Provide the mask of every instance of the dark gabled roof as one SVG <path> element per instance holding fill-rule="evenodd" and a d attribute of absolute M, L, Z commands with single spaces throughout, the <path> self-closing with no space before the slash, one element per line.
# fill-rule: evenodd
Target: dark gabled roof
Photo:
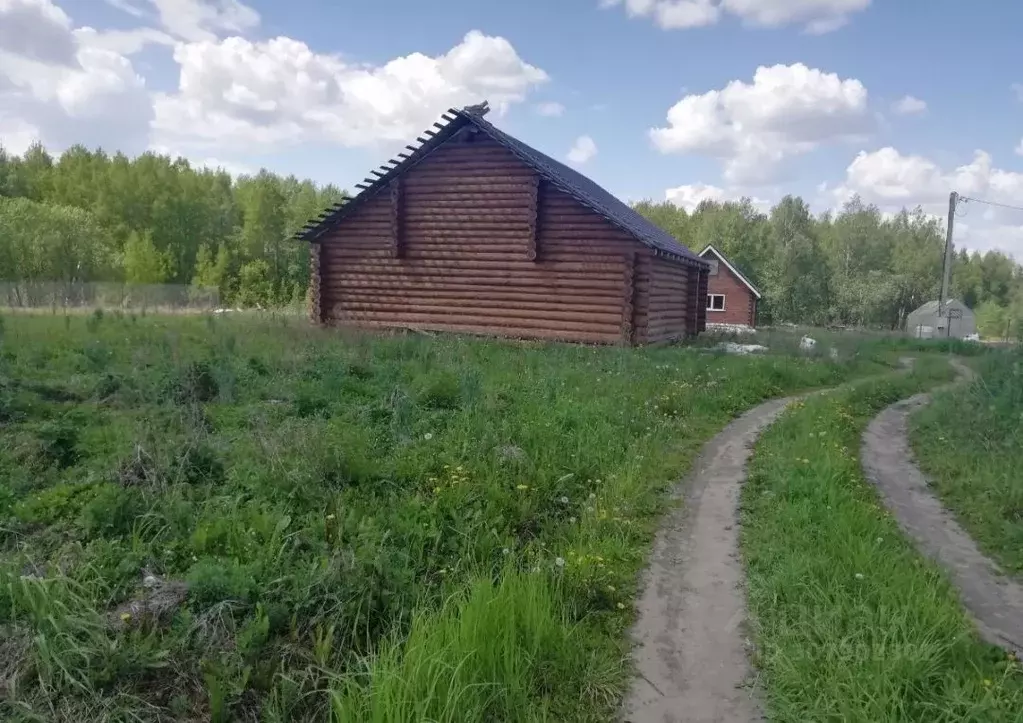
<path fill-rule="evenodd" d="M 708 245 L 698 256 L 703 257 L 709 252 L 713 253 L 738 279 L 746 285 L 749 289 L 758 299 L 762 298 L 760 292 L 752 282 L 743 274 L 718 250 L 713 245 Z"/>
<path fill-rule="evenodd" d="M 393 160 L 359 185 L 361 192 L 333 206 L 295 235 L 296 239 L 314 241 L 332 229 L 367 199 L 388 186 L 391 180 L 413 167 L 462 128 L 471 124 L 510 151 L 547 181 L 661 255 L 684 264 L 704 266 L 705 262 L 667 233 L 587 177 L 500 130 L 485 119 L 473 107 L 461 110 L 451 109 L 441 117 L 447 123 L 434 123 L 435 130 L 426 131 L 418 147 L 406 146 L 411 153 L 399 153 L 400 160 Z"/>

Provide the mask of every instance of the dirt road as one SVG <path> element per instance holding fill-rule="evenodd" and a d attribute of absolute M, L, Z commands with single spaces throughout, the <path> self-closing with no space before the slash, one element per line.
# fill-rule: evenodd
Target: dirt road
<path fill-rule="evenodd" d="M 916 543 L 919 549 L 944 567 L 959 590 L 963 604 L 972 616 L 982 636 L 986 641 L 1023 653 L 1023 586 L 1003 576 L 999 568 L 984 555 L 932 492 L 925 478 L 913 462 L 907 435 L 907 420 L 910 414 L 930 401 L 930 394 L 921 394 L 892 405 L 871 422 L 864 434 L 861 458 L 866 475 L 879 489 L 887 505 L 903 529 Z M 972 371 L 957 361 L 953 361 L 962 381 L 972 376 Z"/>
<path fill-rule="evenodd" d="M 644 579 L 644 592 L 638 603 L 639 617 L 632 634 L 637 645 L 634 656 L 639 674 L 626 701 L 623 718 L 631 723 L 744 723 L 762 720 L 749 665 L 743 628 L 745 619 L 744 572 L 738 548 L 738 502 L 752 445 L 762 430 L 782 413 L 790 398 L 763 403 L 734 421 L 705 446 L 691 476 L 677 488 L 684 504 L 671 513 L 656 538 L 650 565 Z"/>

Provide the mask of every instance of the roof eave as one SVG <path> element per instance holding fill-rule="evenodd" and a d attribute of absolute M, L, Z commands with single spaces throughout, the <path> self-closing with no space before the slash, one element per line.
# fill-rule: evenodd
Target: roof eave
<path fill-rule="evenodd" d="M 725 264 L 728 269 L 753 293 L 758 300 L 762 298 L 761 292 L 749 281 L 747 277 L 743 274 L 730 263 L 724 255 L 711 244 L 708 244 L 698 255 L 701 257 L 710 250 L 721 262 Z"/>
<path fill-rule="evenodd" d="M 387 168 L 386 172 L 371 171 L 378 177 L 364 179 L 365 187 L 358 193 L 324 212 L 318 222 L 309 224 L 293 236 L 293 240 L 303 240 L 312 243 L 331 231 L 349 214 L 360 205 L 383 189 L 388 188 L 391 181 L 419 163 L 434 150 L 464 126 L 468 116 L 460 111 L 451 108 L 441 116 L 445 123 L 434 123 L 435 130 L 428 130 L 423 133 L 427 138 L 417 137 L 422 142 L 418 147 L 406 146 L 410 153 L 400 153 L 401 161 L 392 160 L 379 168 Z"/>

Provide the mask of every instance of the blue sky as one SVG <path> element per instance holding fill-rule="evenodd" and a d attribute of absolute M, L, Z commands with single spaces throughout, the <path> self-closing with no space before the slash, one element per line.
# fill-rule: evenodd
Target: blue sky
<path fill-rule="evenodd" d="M 515 2 L 378 0 L 374 2 L 294 0 L 0 0 L 0 142 L 15 151 L 38 138 L 55 150 L 77 141 L 132 153 L 153 149 L 239 172 L 264 167 L 349 187 L 429 125 L 447 107 L 490 98 L 494 122 L 547 153 L 572 163 L 623 199 L 669 199 L 688 207 L 702 198 L 752 197 L 766 206 L 787 193 L 801 194 L 818 212 L 838 206 L 855 192 L 889 212 L 918 205 L 937 216 L 951 191 L 1023 206 L 1023 74 L 1017 30 L 1023 25 L 1023 4 L 877 0 L 525 0 Z M 999 248 L 1023 258 L 1023 212 L 974 207 L 961 222 L 959 244 L 978 249 Z"/>

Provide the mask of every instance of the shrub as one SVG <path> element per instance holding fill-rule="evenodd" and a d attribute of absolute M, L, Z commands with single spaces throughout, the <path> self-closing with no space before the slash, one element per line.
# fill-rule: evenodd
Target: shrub
<path fill-rule="evenodd" d="M 37 436 L 39 441 L 38 454 L 39 461 L 46 466 L 53 465 L 62 470 L 72 466 L 78 462 L 81 456 L 77 447 L 78 437 L 78 429 L 72 424 L 65 420 L 42 423 L 37 432 Z"/>
<path fill-rule="evenodd" d="M 177 460 L 177 476 L 179 481 L 189 484 L 210 483 L 218 483 L 224 479 L 224 466 L 214 449 L 204 443 L 197 443 L 188 446 Z"/>
<path fill-rule="evenodd" d="M 178 380 L 177 393 L 177 399 L 179 403 L 202 402 L 208 402 L 213 400 L 218 396 L 219 387 L 210 364 L 204 361 L 193 361 L 185 367 Z"/>
<path fill-rule="evenodd" d="M 81 483 L 65 483 L 46 488 L 33 495 L 24 497 L 14 505 L 15 516 L 23 522 L 30 524 L 50 524 L 77 516 L 82 507 L 90 501 L 97 492 L 97 485 Z"/>
<path fill-rule="evenodd" d="M 88 537 L 115 537 L 124 536 L 130 533 L 137 517 L 144 512 L 144 499 L 141 491 L 135 488 L 109 484 L 101 485 L 92 498 L 82 509 L 79 519 L 79 525 Z"/>

